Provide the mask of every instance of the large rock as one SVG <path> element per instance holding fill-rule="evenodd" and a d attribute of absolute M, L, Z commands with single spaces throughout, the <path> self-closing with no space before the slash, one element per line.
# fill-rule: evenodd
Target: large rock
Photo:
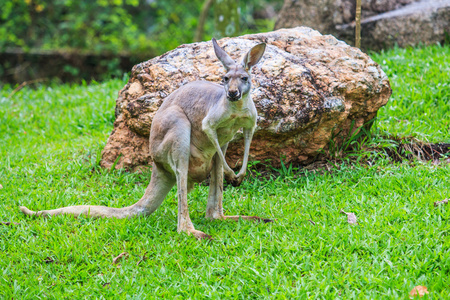
<path fill-rule="evenodd" d="M 331 36 L 324 36 L 308 27 L 295 28 L 220 40 L 219 44 L 236 59 L 260 41 L 268 43 L 263 59 L 253 70 L 253 88 L 252 96 L 258 111 L 257 127 L 252 144 L 250 154 L 251 159 L 278 166 L 282 157 L 284 162 L 306 164 L 314 159 L 322 149 L 326 149 L 332 138 L 339 142 L 348 135 L 350 130 L 369 124 L 376 115 L 379 108 L 386 104 L 391 94 L 388 78 L 375 62 L 358 49 L 351 47 Z M 133 68 L 130 80 L 120 92 L 117 101 L 114 128 L 102 153 L 101 166 L 109 168 L 118 159 L 116 168 L 133 168 L 150 164 L 149 149 L 149 135 L 152 119 L 165 97 L 182 85 L 195 80 L 207 80 L 220 83 L 224 70 L 214 53 L 211 41 L 180 46 L 163 55 L 137 65 Z M 239 133 L 230 144 L 227 153 L 227 159 L 231 167 L 239 166 L 243 153 L 242 137 Z"/>
<path fill-rule="evenodd" d="M 361 42 L 363 48 L 377 49 L 391 47 L 397 44 L 403 47 L 444 42 L 450 31 L 450 0 L 362 0 L 362 19 Z M 298 1 L 285 0 L 284 6 L 280 12 L 275 28 L 288 28 L 302 25 L 311 27 L 324 33 L 331 34 L 351 44 L 354 43 L 355 0 L 318 0 L 312 1 L 308 0 Z"/>

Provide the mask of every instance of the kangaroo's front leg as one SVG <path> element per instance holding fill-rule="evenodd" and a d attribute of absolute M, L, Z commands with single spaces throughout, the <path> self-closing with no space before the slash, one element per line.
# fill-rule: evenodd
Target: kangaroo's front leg
<path fill-rule="evenodd" d="M 217 131 L 206 124 L 204 122 L 203 127 L 203 129 L 206 134 L 215 147 L 218 159 L 220 159 L 221 162 L 223 167 L 223 171 L 227 177 L 231 179 L 232 180 L 237 180 L 237 177 L 233 170 L 227 164 L 225 159 L 225 155 L 219 143 L 217 135 Z M 226 151 L 226 146 L 225 149 Z"/>
<path fill-rule="evenodd" d="M 236 176 L 231 178 L 227 177 L 226 178 L 229 183 L 235 187 L 240 185 L 246 173 L 247 167 L 250 148 L 250 146 L 255 128 L 254 127 L 252 128 L 243 128 L 244 138 L 244 151 L 243 162 L 241 168 L 239 172 Z"/>
<path fill-rule="evenodd" d="M 238 215 L 232 216 L 227 216 L 223 214 L 223 167 L 220 159 L 216 153 L 213 159 L 213 166 L 211 171 L 210 184 L 207 206 L 206 211 L 206 218 L 211 219 L 231 219 L 237 221 L 241 218 L 245 220 L 249 220 L 262 221 L 266 223 L 272 221 L 271 219 L 267 219 L 256 216 L 242 216 Z M 227 151 L 226 150 L 226 146 L 224 146 L 223 152 Z"/>

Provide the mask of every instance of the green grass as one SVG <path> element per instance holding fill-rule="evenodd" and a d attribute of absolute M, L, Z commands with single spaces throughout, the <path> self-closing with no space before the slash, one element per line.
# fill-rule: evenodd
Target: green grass
<path fill-rule="evenodd" d="M 12 87 L 5 86 L 0 93 L 0 185 L 0 221 L 19 223 L 15 225 L 0 225 L 0 298 L 10 299 L 61 298 L 73 299 L 88 298 L 197 298 L 232 299 L 236 298 L 315 299 L 368 299 L 378 298 L 407 299 L 408 292 L 416 285 L 427 286 L 433 299 L 450 298 L 450 206 L 433 207 L 433 202 L 450 197 L 450 168 L 448 164 L 434 165 L 420 162 L 397 164 L 381 159 L 370 165 L 344 162 L 324 174 L 288 169 L 279 177 L 263 178 L 255 169 L 239 188 L 228 187 L 224 192 L 226 212 L 230 214 L 258 215 L 277 219 L 276 223 L 258 224 L 250 222 L 207 221 L 204 217 L 208 187 L 201 184 L 190 195 L 190 212 L 197 229 L 213 235 L 214 241 L 198 241 L 188 235 L 176 233 L 177 200 L 174 188 L 159 209 L 150 217 L 124 220 L 61 216 L 46 219 L 25 217 L 18 210 L 18 205 L 25 205 L 32 209 L 45 209 L 74 204 L 96 204 L 120 207 L 134 203 L 141 197 L 150 178 L 150 173 L 136 174 L 98 168 L 98 160 L 112 126 L 116 96 L 125 81 L 115 80 L 99 84 L 41 86 L 36 89 L 24 88 L 8 100 Z M 390 62 L 396 60 L 403 64 L 392 64 L 387 71 L 392 78 L 395 98 L 380 114 L 379 128 L 397 135 L 414 133 L 440 142 L 437 124 L 449 121 L 440 115 L 441 106 L 428 105 L 427 111 L 437 116 L 429 120 L 418 114 L 414 122 L 428 125 L 402 132 L 396 120 L 414 116 L 401 109 L 409 100 L 410 110 L 417 111 L 421 109 L 411 82 L 399 79 L 410 75 L 404 57 L 415 57 L 414 64 L 421 65 L 431 58 L 422 53 L 435 53 L 437 57 L 449 48 L 430 47 L 416 50 L 396 49 L 375 57 Z M 425 101 L 448 99 L 448 89 L 421 89 Z M 345 216 L 339 213 L 340 209 L 357 214 L 359 225 L 348 225 Z M 129 256 L 114 266 L 111 258 L 128 251 Z M 444 75 L 433 73 L 427 82 Z"/>
<path fill-rule="evenodd" d="M 407 137 L 411 136 L 423 141 L 434 142 L 450 142 L 450 44 L 442 46 L 434 46 L 419 48 L 409 48 L 405 49 L 395 48 L 378 54 L 373 52 L 372 58 L 380 64 L 382 68 L 389 77 L 393 91 L 392 97 L 387 105 L 379 110 L 379 129 L 393 135 L 400 137 Z"/>

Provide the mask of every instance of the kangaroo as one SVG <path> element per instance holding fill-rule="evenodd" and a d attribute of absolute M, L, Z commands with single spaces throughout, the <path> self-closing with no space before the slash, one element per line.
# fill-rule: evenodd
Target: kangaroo
<path fill-rule="evenodd" d="M 265 50 L 265 43 L 258 44 L 243 56 L 242 62 L 237 63 L 221 48 L 213 37 L 212 41 L 215 53 L 227 71 L 223 78 L 223 86 L 218 84 L 206 81 L 195 81 L 181 87 L 169 95 L 162 104 L 153 119 L 150 134 L 150 153 L 153 160 L 151 180 L 142 198 L 135 204 L 122 208 L 82 205 L 35 212 L 21 205 L 20 210 L 27 215 L 45 216 L 62 214 L 85 215 L 92 217 L 106 217 L 125 218 L 142 215 L 150 215 L 159 207 L 172 187 L 176 184 L 178 200 L 178 218 L 177 231 L 194 235 L 198 240 L 212 237 L 195 229 L 189 215 L 187 195 L 196 183 L 204 181 L 210 173 L 210 184 L 206 210 L 206 219 L 244 219 L 271 222 L 271 220 L 253 216 L 226 216 L 223 212 L 223 174 L 235 185 L 240 185 L 246 173 L 251 140 L 255 129 L 257 112 L 251 97 L 251 68 L 259 62 Z M 244 154 L 242 166 L 237 176 L 226 162 L 225 155 L 228 144 L 241 127 L 244 135 Z"/>

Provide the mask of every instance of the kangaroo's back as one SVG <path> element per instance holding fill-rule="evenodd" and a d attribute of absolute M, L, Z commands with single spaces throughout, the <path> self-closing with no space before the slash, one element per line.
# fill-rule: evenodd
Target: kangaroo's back
<path fill-rule="evenodd" d="M 181 87 L 175 91 L 166 98 L 155 116 L 156 120 L 160 116 L 165 115 L 167 110 L 174 106 L 180 107 L 186 115 L 191 123 L 196 123 L 201 122 L 211 108 L 213 106 L 218 103 L 221 99 L 225 98 L 225 91 L 223 86 L 207 81 L 193 81 Z"/>

